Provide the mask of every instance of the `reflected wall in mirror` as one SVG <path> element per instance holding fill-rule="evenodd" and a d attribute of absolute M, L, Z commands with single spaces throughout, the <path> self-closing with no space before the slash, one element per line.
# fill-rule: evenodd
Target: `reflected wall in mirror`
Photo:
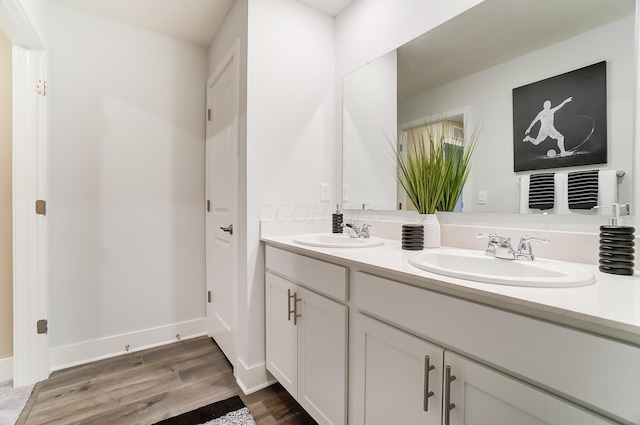
<path fill-rule="evenodd" d="M 349 143 L 343 143 L 343 208 L 382 209 L 395 209 L 397 204 L 395 170 L 391 155 L 394 143 L 397 139 L 397 58 L 396 51 L 392 51 L 361 69 L 345 77 L 343 84 L 343 139 Z"/>
<path fill-rule="evenodd" d="M 596 168 L 625 171 L 625 176 L 618 180 L 618 201 L 631 202 L 633 175 L 633 114 L 635 63 L 635 0 L 623 0 L 485 0 L 485 1 L 349 75 L 344 77 L 343 182 L 347 194 L 343 209 L 364 209 L 394 210 L 406 204 L 396 182 L 392 151 L 392 144 L 402 139 L 402 131 L 421 121 L 426 122 L 437 116 L 463 115 L 465 124 L 470 128 L 481 125 L 471 172 L 463 193 L 463 212 L 519 213 L 521 203 L 520 180 L 531 172 L 514 172 L 512 89 L 602 61 L 607 62 L 608 163 L 601 166 L 585 166 L 547 170 L 560 173 Z M 599 210 L 582 213 L 608 215 L 607 211 Z"/>

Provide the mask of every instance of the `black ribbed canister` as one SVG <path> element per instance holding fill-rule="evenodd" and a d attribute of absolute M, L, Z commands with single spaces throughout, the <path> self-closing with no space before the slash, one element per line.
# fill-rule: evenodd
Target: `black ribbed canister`
<path fill-rule="evenodd" d="M 420 224 L 403 224 L 402 227 L 402 250 L 423 250 L 424 244 L 424 226 Z"/>
<path fill-rule="evenodd" d="M 339 213 L 335 213 L 333 214 L 332 215 L 332 233 L 343 233 L 343 226 L 342 228 L 343 220 L 343 214 Z"/>
<path fill-rule="evenodd" d="M 635 244 L 634 227 L 625 226 L 604 225 L 600 227 L 600 242 L 599 265 L 599 271 L 606 273 L 620 275 L 634 275 L 634 246 Z"/>

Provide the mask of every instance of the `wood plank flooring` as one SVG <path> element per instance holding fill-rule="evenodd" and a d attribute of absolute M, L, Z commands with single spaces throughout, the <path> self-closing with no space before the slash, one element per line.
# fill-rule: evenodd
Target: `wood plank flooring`
<path fill-rule="evenodd" d="M 54 372 L 51 377 L 37 386 L 28 405 L 31 410 L 23 412 L 18 425 L 31 425 L 56 424 L 61 425 L 98 424 L 147 425 L 239 394 L 260 425 L 312 425 L 316 423 L 279 384 L 249 395 L 244 395 L 235 381 L 231 365 L 215 343 L 208 336 L 193 339 Z"/>

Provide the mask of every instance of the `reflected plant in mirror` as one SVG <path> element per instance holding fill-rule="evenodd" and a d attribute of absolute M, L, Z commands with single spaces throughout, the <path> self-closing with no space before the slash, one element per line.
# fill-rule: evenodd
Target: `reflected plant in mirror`
<path fill-rule="evenodd" d="M 394 151 L 395 155 L 394 162 L 397 166 L 396 172 L 398 181 L 415 210 L 420 214 L 433 214 L 437 211 L 450 211 L 461 210 L 461 195 L 471 167 L 471 160 L 476 144 L 479 132 L 478 126 L 473 131 L 470 137 L 465 139 L 463 128 L 460 122 L 454 118 L 449 118 L 436 122 L 427 122 L 402 133 L 403 141 Z"/>

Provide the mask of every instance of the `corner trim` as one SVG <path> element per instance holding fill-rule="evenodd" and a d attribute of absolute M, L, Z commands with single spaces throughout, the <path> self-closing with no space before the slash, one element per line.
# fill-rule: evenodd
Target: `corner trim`
<path fill-rule="evenodd" d="M 237 370 L 236 377 L 237 383 L 246 395 L 250 394 L 265 388 L 277 382 L 266 370 L 266 363 L 263 362 L 250 367 L 245 364 L 239 357 L 237 360 Z"/>

